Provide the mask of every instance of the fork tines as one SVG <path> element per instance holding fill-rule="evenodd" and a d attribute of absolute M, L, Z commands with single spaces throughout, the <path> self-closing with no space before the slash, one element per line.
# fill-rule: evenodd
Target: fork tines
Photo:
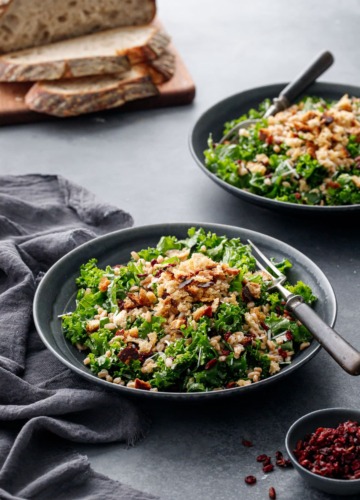
<path fill-rule="evenodd" d="M 284 276 L 270 260 L 265 256 L 253 242 L 249 239 L 247 241 L 252 248 L 263 261 L 271 270 L 275 275 L 276 276 L 280 278 L 283 278 Z M 270 272 L 262 265 L 262 263 L 258 261 L 255 256 L 254 256 L 257 266 L 261 269 L 266 272 Z"/>

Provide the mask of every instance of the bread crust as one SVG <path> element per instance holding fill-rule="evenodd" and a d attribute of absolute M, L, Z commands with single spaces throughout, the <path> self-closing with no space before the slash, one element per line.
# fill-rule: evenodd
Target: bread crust
<path fill-rule="evenodd" d="M 32 86 L 24 99 L 29 108 L 35 111 L 63 118 L 73 116 L 119 107 L 129 101 L 153 96 L 158 94 L 158 90 L 148 75 L 139 70 L 138 75 L 128 78 L 121 78 L 121 74 L 118 80 L 114 77 L 114 81 L 109 83 L 104 77 L 92 77 L 84 78 L 84 83 L 88 88 L 91 81 L 96 83 L 93 89 L 89 88 L 78 92 L 73 92 L 64 90 L 56 92 L 56 88 L 51 89 L 46 83 L 39 82 Z M 105 80 L 104 86 L 101 88 L 101 79 Z"/>
<path fill-rule="evenodd" d="M 18 62 L 16 58 L 22 57 L 31 51 L 13 53 L 9 56 L 3 55 L 0 59 L 0 82 L 17 82 L 47 80 L 57 80 L 65 78 L 74 78 L 91 75 L 99 75 L 104 74 L 119 73 L 128 71 L 132 65 L 155 59 L 164 52 L 170 41 L 170 37 L 164 32 L 155 28 L 147 41 L 144 45 L 132 47 L 127 50 L 120 50 L 112 56 L 92 56 L 55 60 L 43 62 L 29 62 L 31 63 Z"/>
<path fill-rule="evenodd" d="M 68 60 L 53 61 L 44 63 L 35 63 L 26 65 L 22 64 L 14 64 L 0 58 L 0 82 L 20 82 L 46 80 L 58 80 L 64 78 L 72 78 L 100 74 L 107 74 L 127 71 L 131 66 L 127 57 L 118 55 L 111 57 L 99 57 L 83 58 Z"/>
<path fill-rule="evenodd" d="M 176 64 L 175 56 L 169 51 L 166 51 L 156 59 L 140 65 L 143 69 L 151 78 L 154 84 L 157 85 L 161 84 L 169 80 L 174 76 Z"/>
<path fill-rule="evenodd" d="M 170 42 L 170 38 L 168 34 L 161 30 L 157 30 L 151 38 L 146 46 L 137 48 L 135 48 L 128 53 L 128 57 L 131 65 L 134 65 L 143 62 L 143 61 L 155 59 L 162 54 Z"/>

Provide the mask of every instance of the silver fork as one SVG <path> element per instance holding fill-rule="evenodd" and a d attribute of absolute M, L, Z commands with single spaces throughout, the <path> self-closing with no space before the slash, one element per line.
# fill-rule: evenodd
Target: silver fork
<path fill-rule="evenodd" d="M 310 332 L 313 336 L 321 345 L 346 372 L 352 375 L 360 375 L 360 353 L 333 329 L 322 320 L 311 307 L 304 302 L 301 296 L 292 293 L 283 286 L 287 278 L 277 268 L 259 249 L 252 241 L 248 240 L 248 242 L 252 248 L 268 268 L 265 267 L 254 255 L 258 268 L 266 272 L 272 278 L 269 290 L 274 288 L 280 292 L 286 302 L 285 308 L 292 313 Z"/>
<path fill-rule="evenodd" d="M 334 61 L 334 57 L 329 51 L 325 51 L 318 56 L 305 71 L 304 71 L 292 82 L 287 85 L 280 93 L 278 97 L 273 99 L 273 103 L 262 118 L 267 118 L 289 107 L 292 102 L 311 84 L 332 65 Z M 248 119 L 237 124 L 227 133 L 222 137 L 219 143 L 222 144 L 226 141 L 235 142 L 238 138 L 238 134 L 236 134 L 240 129 L 247 128 L 259 121 L 259 119 Z"/>

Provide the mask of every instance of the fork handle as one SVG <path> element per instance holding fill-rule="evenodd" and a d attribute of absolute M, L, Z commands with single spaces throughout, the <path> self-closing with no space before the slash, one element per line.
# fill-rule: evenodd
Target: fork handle
<path fill-rule="evenodd" d="M 346 372 L 352 375 L 360 375 L 360 353 L 354 348 L 332 328 L 323 321 L 310 306 L 303 302 L 301 297 L 294 295 L 287 300 L 286 307 L 310 331 L 314 337 L 321 345 Z"/>
<path fill-rule="evenodd" d="M 279 96 L 281 98 L 285 98 L 291 103 L 311 84 L 332 65 L 334 61 L 334 57 L 329 51 L 325 51 L 318 55 L 314 61 L 292 82 L 285 87 L 281 92 Z"/>
<path fill-rule="evenodd" d="M 321 75 L 334 63 L 334 56 L 328 51 L 324 51 L 318 55 L 314 61 L 296 78 L 281 91 L 278 97 L 274 98 L 272 104 L 265 113 L 264 117 L 267 118 L 289 107 L 296 98 Z"/>

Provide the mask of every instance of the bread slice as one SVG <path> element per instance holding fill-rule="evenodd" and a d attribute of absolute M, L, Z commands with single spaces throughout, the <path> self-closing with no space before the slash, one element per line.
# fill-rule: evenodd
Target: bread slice
<path fill-rule="evenodd" d="M 54 42 L 117 27 L 147 24 L 154 18 L 156 10 L 155 0 L 0 0 L 0 53 L 5 53 Z"/>
<path fill-rule="evenodd" d="M 162 54 L 158 58 L 136 66 L 143 68 L 141 69 L 151 76 L 151 78 L 154 84 L 157 85 L 161 84 L 171 79 L 174 75 L 176 67 L 176 60 L 174 55 L 167 50 Z"/>
<path fill-rule="evenodd" d="M 167 34 L 155 26 L 146 25 L 137 27 L 117 28 L 98 33 L 22 51 L 0 56 L 0 82 L 14 82 L 48 80 L 79 77 L 91 75 L 118 73 L 128 71 L 132 65 L 156 58 L 163 53 L 170 40 Z"/>
<path fill-rule="evenodd" d="M 157 95 L 159 91 L 148 73 L 144 68 L 145 64 L 132 67 L 130 71 L 120 75 L 91 76 L 72 80 L 66 80 L 43 82 L 39 82 L 32 86 L 24 99 L 31 110 L 59 117 L 69 117 L 118 107 L 129 101 Z"/>
<path fill-rule="evenodd" d="M 175 73 L 175 56 L 171 53 L 166 51 L 158 59 L 134 66 L 130 71 L 120 74 L 86 77 L 74 79 L 67 79 L 56 81 L 47 81 L 39 82 L 32 86 L 25 97 L 25 101 L 29 108 L 35 111 L 61 117 L 73 116 L 119 106 L 128 101 L 142 98 L 158 94 L 157 85 L 169 80 Z"/>

